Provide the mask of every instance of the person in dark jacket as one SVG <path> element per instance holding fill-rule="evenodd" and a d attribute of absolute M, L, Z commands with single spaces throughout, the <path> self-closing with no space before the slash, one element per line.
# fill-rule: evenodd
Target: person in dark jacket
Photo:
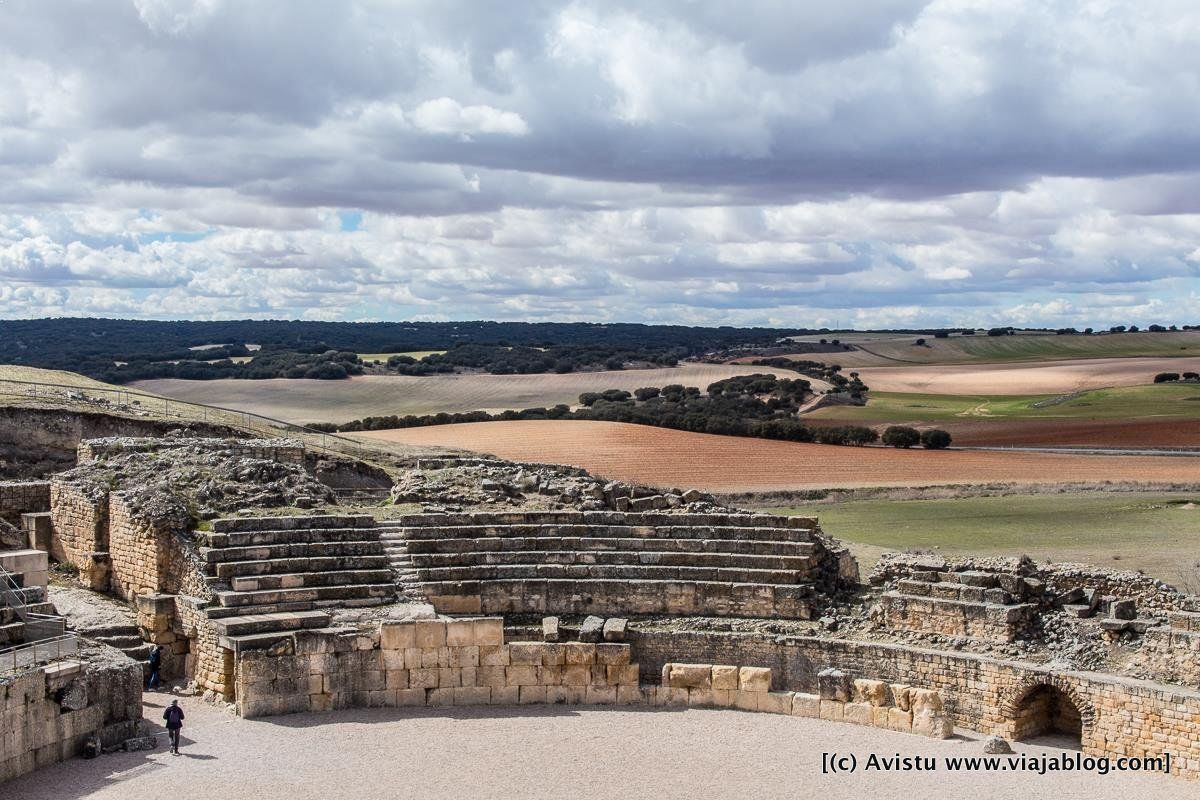
<path fill-rule="evenodd" d="M 160 672 L 162 660 L 162 647 L 156 644 L 151 650 L 148 659 L 150 674 L 147 688 L 151 691 L 157 690 L 160 684 Z"/>
<path fill-rule="evenodd" d="M 166 726 L 171 747 L 170 752 L 177 755 L 179 754 L 179 745 L 180 731 L 183 725 L 184 715 L 183 709 L 179 707 L 178 700 L 172 700 L 170 705 L 164 711 L 163 718 L 166 722 Z"/>

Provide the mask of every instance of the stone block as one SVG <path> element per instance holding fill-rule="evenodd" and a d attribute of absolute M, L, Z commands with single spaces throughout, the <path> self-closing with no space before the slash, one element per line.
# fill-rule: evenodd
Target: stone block
<path fill-rule="evenodd" d="M 601 643 L 596 645 L 596 663 L 604 665 L 620 665 L 630 663 L 631 655 L 631 650 L 629 645 L 612 643 Z"/>
<path fill-rule="evenodd" d="M 509 686 L 534 686 L 540 683 L 538 676 L 539 667 L 531 665 L 514 665 L 506 668 L 506 684 Z"/>
<path fill-rule="evenodd" d="M 936 690 L 914 688 L 910 692 L 910 710 L 917 714 L 936 714 L 942 712 L 943 706 L 940 693 Z"/>
<path fill-rule="evenodd" d="M 703 664 L 671 664 L 667 685 L 674 688 L 701 689 L 711 689 L 711 665 Z"/>
<path fill-rule="evenodd" d="M 818 688 L 818 693 L 822 700 L 834 700 L 845 703 L 850 700 L 849 680 L 845 673 L 840 670 L 832 668 L 827 668 L 820 671 L 817 676 Z"/>
<path fill-rule="evenodd" d="M 739 669 L 739 691 L 768 692 L 771 687 L 771 668 L 745 666 Z"/>
<path fill-rule="evenodd" d="M 895 707 L 891 707 L 888 712 L 888 723 L 887 727 L 892 730 L 901 731 L 911 731 L 913 718 L 912 712 Z"/>
<path fill-rule="evenodd" d="M 714 690 L 736 691 L 738 687 L 739 675 L 738 667 L 727 665 L 712 665 L 711 685 Z"/>
<path fill-rule="evenodd" d="M 733 707 L 735 700 L 736 690 L 724 690 L 712 689 L 709 693 L 712 705 L 719 708 L 729 708 Z"/>
<path fill-rule="evenodd" d="M 411 705 L 425 705 L 426 696 L 424 688 L 402 688 L 396 692 L 396 705 L 400 705 L 404 706 Z"/>
<path fill-rule="evenodd" d="M 491 704 L 491 688 L 484 686 L 471 686 L 469 687 L 460 687 L 453 690 L 454 705 L 458 706 L 479 705 Z"/>
<path fill-rule="evenodd" d="M 438 668 L 418 668 L 409 671 L 409 686 L 413 689 L 435 689 L 439 687 Z"/>
<path fill-rule="evenodd" d="M 574 686 L 583 687 L 591 684 L 591 669 L 590 665 L 575 664 L 566 664 L 561 669 L 561 681 L 564 686 Z"/>
<path fill-rule="evenodd" d="M 917 713 L 912 716 L 911 725 L 912 733 L 932 738 L 943 739 L 948 738 L 953 735 L 953 722 L 943 714 L 937 713 Z"/>
<path fill-rule="evenodd" d="M 499 646 L 504 644 L 503 619 L 499 618 L 483 618 L 473 620 L 474 630 L 474 644 L 481 646 Z"/>
<path fill-rule="evenodd" d="M 614 685 L 630 685 L 634 686 L 638 685 L 639 673 L 638 665 L 634 664 L 623 664 L 619 665 L 609 665 L 606 667 L 607 671 L 608 683 Z"/>
<path fill-rule="evenodd" d="M 427 705 L 432 706 L 454 706 L 454 688 L 436 688 L 429 690 L 427 698 Z"/>
<path fill-rule="evenodd" d="M 616 702 L 620 705 L 629 705 L 640 704 L 645 702 L 642 690 L 636 685 L 621 685 L 616 688 Z"/>
<path fill-rule="evenodd" d="M 844 704 L 843 713 L 843 720 L 850 723 L 867 726 L 873 725 L 873 713 L 874 707 L 868 703 L 852 702 Z"/>
<path fill-rule="evenodd" d="M 610 618 L 605 621 L 602 631 L 603 640 L 607 642 L 623 642 L 626 636 L 628 621 L 623 618 Z"/>
<path fill-rule="evenodd" d="M 382 650 L 399 651 L 416 647 L 416 625 L 410 621 L 403 623 L 382 623 L 380 627 L 380 646 Z"/>
<path fill-rule="evenodd" d="M 541 665 L 543 661 L 543 644 L 531 642 L 516 642 L 508 644 L 510 665 Z"/>
<path fill-rule="evenodd" d="M 590 615 L 585 619 L 581 625 L 579 637 L 581 642 L 594 643 L 598 642 L 602 640 L 604 620 L 598 616 Z"/>
<path fill-rule="evenodd" d="M 476 645 L 475 629 L 474 620 L 459 620 L 448 620 L 445 624 L 445 647 L 462 647 Z"/>
<path fill-rule="evenodd" d="M 844 714 L 844 709 L 847 704 L 841 701 L 821 698 L 820 703 L 820 718 L 825 720 L 842 721 Z"/>
<path fill-rule="evenodd" d="M 889 713 L 892 707 L 886 706 L 872 706 L 872 726 L 885 729 L 888 727 Z"/>
<path fill-rule="evenodd" d="M 751 691 L 738 689 L 734 694 L 734 700 L 733 707 L 741 710 L 756 711 L 760 710 L 761 698 L 767 694 L 767 691 Z"/>
<path fill-rule="evenodd" d="M 517 705 L 519 701 L 519 687 L 515 686 L 508 686 L 504 687 L 491 687 L 491 704 L 496 705 Z"/>
<path fill-rule="evenodd" d="M 420 648 L 440 648 L 446 646 L 446 625 L 444 620 L 417 620 L 415 624 L 415 634 L 416 646 Z"/>
<path fill-rule="evenodd" d="M 465 646 L 463 647 L 453 647 L 449 648 L 449 666 L 460 668 L 474 668 L 479 666 L 479 648 L 476 646 Z"/>
<path fill-rule="evenodd" d="M 820 700 L 819 695 L 797 692 L 793 693 L 791 714 L 795 716 L 814 718 L 820 718 Z"/>
<path fill-rule="evenodd" d="M 560 645 L 552 643 L 544 643 L 541 650 L 543 666 L 562 666 L 565 662 L 565 657 L 563 649 Z"/>
<path fill-rule="evenodd" d="M 386 678 L 386 688 L 390 690 L 405 689 L 409 689 L 409 674 L 408 670 L 389 670 L 385 672 Z"/>
<path fill-rule="evenodd" d="M 590 665 L 595 663 L 596 657 L 596 648 L 595 644 L 590 644 L 574 642 L 570 642 L 563 645 L 564 663 L 568 665 Z"/>
<path fill-rule="evenodd" d="M 510 665 L 510 658 L 508 646 L 502 645 L 479 645 L 478 653 L 479 655 L 479 665 L 482 667 L 503 667 Z"/>
<path fill-rule="evenodd" d="M 542 619 L 542 630 L 543 640 L 547 642 L 558 642 L 560 638 L 560 619 L 556 616 L 549 616 Z"/>
<path fill-rule="evenodd" d="M 654 699 L 654 705 L 672 707 L 686 707 L 689 699 L 687 689 L 682 689 L 664 686 L 656 688 Z"/>
<path fill-rule="evenodd" d="M 707 707 L 713 705 L 712 690 L 697 688 L 688 690 L 688 703 L 689 707 Z"/>
<path fill-rule="evenodd" d="M 902 711 L 910 711 L 910 697 L 911 687 L 904 684 L 893 683 L 889 685 L 893 703 L 895 707 Z"/>
<path fill-rule="evenodd" d="M 546 689 L 546 703 L 559 704 L 578 705 L 584 702 L 586 690 L 581 686 L 548 686 Z"/>
<path fill-rule="evenodd" d="M 769 692 L 760 694 L 760 711 L 779 714 L 791 714 L 793 699 L 793 693 L 789 692 Z"/>
<path fill-rule="evenodd" d="M 862 679 L 855 679 L 852 684 L 853 691 L 852 696 L 852 701 L 858 703 L 864 703 L 874 706 L 882 706 L 887 705 L 887 698 L 888 688 L 886 683 L 878 680 Z"/>
<path fill-rule="evenodd" d="M 547 690 L 545 686 L 521 685 L 519 688 L 519 697 L 518 702 L 521 704 L 543 704 L 547 702 Z"/>
<path fill-rule="evenodd" d="M 617 691 L 616 687 L 607 687 L 587 686 L 585 692 L 585 702 L 589 704 L 608 705 L 615 704 L 617 700 Z"/>
<path fill-rule="evenodd" d="M 1125 620 L 1132 620 L 1136 618 L 1137 614 L 1135 601 L 1128 599 L 1120 599 L 1111 603 L 1110 608 L 1110 613 L 1113 618 Z"/>

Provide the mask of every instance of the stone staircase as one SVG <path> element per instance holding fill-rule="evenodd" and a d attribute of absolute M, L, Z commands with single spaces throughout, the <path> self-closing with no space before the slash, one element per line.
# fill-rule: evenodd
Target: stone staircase
<path fill-rule="evenodd" d="M 563 613 L 692 614 L 806 619 L 811 615 L 813 590 L 829 583 L 831 567 L 813 521 L 745 514 L 727 515 L 596 512 L 529 512 L 525 513 L 412 515 L 389 524 L 383 534 L 394 569 L 440 611 L 451 613 Z"/>
<path fill-rule="evenodd" d="M 367 607 L 394 602 L 396 591 L 390 558 L 370 516 L 314 516 L 302 517 L 215 519 L 212 531 L 205 534 L 199 552 L 208 584 L 213 588 L 215 603 L 204 610 L 217 632 L 231 649 L 267 644 L 299 629 L 326 627 L 331 616 L 321 609 Z"/>
<path fill-rule="evenodd" d="M 380 539 L 384 546 L 399 594 L 406 599 L 418 602 L 424 602 L 427 596 L 420 586 L 421 577 L 409 551 L 406 529 L 402 526 L 385 524 L 380 530 Z"/>
<path fill-rule="evenodd" d="M 136 625 L 113 625 L 102 628 L 91 628 L 82 633 L 87 637 L 120 650 L 127 656 L 135 661 L 144 662 L 148 659 L 152 646 L 141 638 L 141 633 Z"/>

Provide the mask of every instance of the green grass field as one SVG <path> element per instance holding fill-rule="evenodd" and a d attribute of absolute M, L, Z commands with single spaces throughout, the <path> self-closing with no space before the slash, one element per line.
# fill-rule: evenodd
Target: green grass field
<path fill-rule="evenodd" d="M 1180 493 L 1092 492 L 1069 494 L 1045 494 L 925 500 L 858 500 L 769 509 L 775 513 L 818 517 L 825 532 L 850 543 L 866 572 L 884 550 L 924 550 L 949 556 L 980 555 L 1030 556 L 1038 560 L 1083 561 L 1114 569 L 1139 569 L 1169 582 L 1183 581 L 1200 560 L 1200 497 Z"/>
<path fill-rule="evenodd" d="M 810 417 L 854 421 L 895 422 L 983 421 L 989 418 L 1033 420 L 1042 419 L 1129 419 L 1150 417 L 1184 419 L 1200 419 L 1200 384 L 1157 384 L 1153 385 L 1100 389 L 1070 395 L 978 396 L 870 392 L 867 406 L 836 406 L 824 408 L 812 413 Z"/>

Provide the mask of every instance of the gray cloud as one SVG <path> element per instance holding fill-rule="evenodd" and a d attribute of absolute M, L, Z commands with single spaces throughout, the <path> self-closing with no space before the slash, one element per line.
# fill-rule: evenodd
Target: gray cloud
<path fill-rule="evenodd" d="M 1200 55 L 1183 31 L 1200 27 L 1200 13 L 1186 0 L 1158 0 L 1127 7 L 1025 0 L 992 6 L 958 0 L 884 0 L 838 5 L 757 0 L 737 6 L 712 1 L 478 3 L 467 0 L 326 3 L 319 0 L 6 0 L 0 11 L 0 315 L 77 314 L 419 318 L 644 319 L 675 322 L 801 324 L 960 324 L 1012 318 L 1039 325 L 1199 320 Z"/>

